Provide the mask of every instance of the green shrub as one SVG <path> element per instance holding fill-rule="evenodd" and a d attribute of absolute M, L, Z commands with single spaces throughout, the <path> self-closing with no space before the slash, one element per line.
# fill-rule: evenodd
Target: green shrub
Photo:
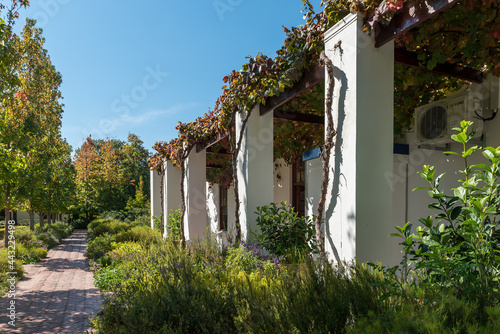
<path fill-rule="evenodd" d="M 116 220 L 109 221 L 102 219 L 103 220 L 94 221 L 89 224 L 88 233 L 88 238 L 91 240 L 102 235 L 106 233 L 113 235 L 123 231 L 125 231 L 131 228 L 130 224 Z"/>
<path fill-rule="evenodd" d="M 141 214 L 143 215 L 138 215 L 132 223 L 130 224 L 132 227 L 137 226 L 144 226 L 151 227 L 151 218 L 149 214 Z"/>
<path fill-rule="evenodd" d="M 115 262 L 108 267 L 98 270 L 98 285 L 113 292 L 106 296 L 102 313 L 91 321 L 99 333 L 120 333 L 144 331 L 150 333 L 196 333 L 201 331 L 211 333 L 340 333 L 356 319 L 367 316 L 370 310 L 379 311 L 380 305 L 379 300 L 386 289 L 372 284 L 378 277 L 364 265 L 345 265 L 341 267 L 324 266 L 311 262 L 283 267 L 262 258 L 255 249 L 247 245 L 241 245 L 237 248 L 222 253 L 216 245 L 208 241 L 203 244 L 194 244 L 187 250 L 181 249 L 173 242 L 154 244 L 149 247 L 129 252 L 133 257 L 126 267 Z"/>
<path fill-rule="evenodd" d="M 296 261 L 305 254 L 310 254 L 316 250 L 315 237 L 315 226 L 312 218 L 306 217 L 298 217 L 298 213 L 294 211 L 292 207 L 287 205 L 283 201 L 279 207 L 275 203 L 265 206 L 257 207 L 257 224 L 261 231 L 255 235 L 256 241 L 258 245 L 276 256 L 285 257 L 290 261 Z"/>
<path fill-rule="evenodd" d="M 25 245 L 21 243 L 16 243 L 16 258 L 20 260 L 23 264 L 38 263 L 41 259 L 46 257 L 48 252 L 45 248 L 29 246 L 25 246 Z"/>
<path fill-rule="evenodd" d="M 59 244 L 59 239 L 51 233 L 49 232 L 39 232 L 41 233 L 37 233 L 37 238 L 45 244 L 48 249 L 52 249 L 53 248 Z"/>
<path fill-rule="evenodd" d="M 12 276 L 6 274 L 14 272 L 15 274 L 16 281 L 24 276 L 24 270 L 22 264 L 20 260 L 9 257 L 8 250 L 2 249 L 0 252 L 0 295 L 3 296 L 6 292 L 10 290 L 11 283 L 7 280 L 12 278 Z M 13 266 L 13 268 L 10 267 Z"/>
<path fill-rule="evenodd" d="M 16 227 L 14 234 L 17 242 L 27 243 L 29 241 L 37 241 L 36 235 L 34 231 L 32 231 L 28 228 L 22 228 Z"/>
<path fill-rule="evenodd" d="M 157 243 L 162 240 L 160 233 L 151 229 L 151 227 L 142 225 L 133 227 L 129 230 L 122 231 L 115 236 L 115 242 L 125 242 L 129 241 L 136 242 L 140 242 L 144 244 Z"/>
<path fill-rule="evenodd" d="M 96 260 L 103 256 L 112 250 L 112 246 L 111 244 L 115 241 L 112 235 L 106 233 L 106 234 L 99 236 L 92 240 L 88 242 L 87 247 L 86 254 L 86 258 Z"/>
<path fill-rule="evenodd" d="M 400 333 L 441 333 L 445 334 L 460 333 L 498 333 L 499 324 L 500 306 L 488 307 L 481 311 L 479 305 L 465 299 L 459 299 L 453 296 L 445 295 L 432 303 L 423 304 L 405 303 L 401 308 L 394 310 L 379 310 L 379 313 L 375 312 L 371 312 L 366 316 L 359 319 L 355 322 L 353 326 L 347 328 L 347 333 L 357 334 Z"/>
<path fill-rule="evenodd" d="M 175 210 L 171 210 L 168 216 L 168 220 L 167 229 L 166 233 L 168 237 L 175 241 L 180 241 L 181 239 L 180 227 L 180 223 L 182 215 L 182 211 L 179 209 Z M 162 235 L 164 235 L 163 231 L 164 227 L 164 226 L 163 222 L 160 222 L 161 226 Z"/>
<path fill-rule="evenodd" d="M 64 239 L 72 233 L 74 229 L 72 225 L 59 221 L 47 226 L 48 230 L 52 230 L 50 231 L 55 235 L 59 235 L 60 239 Z"/>
<path fill-rule="evenodd" d="M 457 296 L 466 296 L 474 300 L 479 300 L 481 305 L 489 305 L 499 301 L 500 249 L 500 229 L 497 217 L 500 213 L 500 148 L 487 147 L 482 152 L 488 164 L 469 165 L 468 159 L 479 147 L 466 148 L 475 132 L 468 133 L 471 122 L 462 121 L 461 128 L 453 129 L 459 132 L 451 138 L 463 146 L 462 153 L 444 152 L 460 156 L 465 160 L 465 170 L 458 171 L 464 175 L 458 187 L 453 189 L 453 196 L 446 195 L 439 187 L 443 174 L 436 177 L 434 167 L 424 165 L 424 171 L 419 173 L 429 186 L 417 189 L 426 189 L 435 202 L 428 206 L 439 211 L 437 215 L 418 219 L 424 225 L 417 227 L 417 234 L 411 234 L 412 225 L 408 223 L 402 227 L 397 227 L 398 233 L 392 234 L 404 239 L 403 243 L 406 261 L 410 264 L 414 263 L 416 275 L 423 278 L 423 283 L 452 292 Z"/>

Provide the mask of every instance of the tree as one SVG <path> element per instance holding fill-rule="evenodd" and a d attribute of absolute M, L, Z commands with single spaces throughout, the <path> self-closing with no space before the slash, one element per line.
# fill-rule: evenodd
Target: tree
<path fill-rule="evenodd" d="M 123 159 L 121 163 L 123 165 L 124 175 L 125 179 L 130 180 L 126 187 L 127 198 L 134 197 L 137 193 L 140 181 L 142 178 L 143 183 L 141 191 L 145 194 L 146 199 L 148 200 L 150 196 L 150 177 L 148 163 L 148 159 L 150 154 L 149 151 L 144 148 L 142 139 L 141 141 L 138 136 L 132 133 L 128 133 L 127 142 L 123 147 L 122 152 Z"/>
<path fill-rule="evenodd" d="M 89 136 L 77 152 L 74 163 L 76 172 L 76 189 L 77 195 L 76 197 L 79 203 L 80 210 L 85 214 L 87 225 L 89 222 L 91 217 L 97 209 L 98 197 L 98 189 L 100 186 L 100 181 L 101 177 L 100 172 L 100 158 L 96 149 L 94 140 Z"/>
<path fill-rule="evenodd" d="M 25 185 L 44 179 L 38 168 L 44 169 L 48 157 L 55 157 L 47 152 L 55 147 L 54 142 L 60 139 L 60 131 L 62 111 L 61 96 L 59 88 L 62 81 L 61 76 L 55 69 L 44 46 L 45 40 L 40 29 L 35 28 L 36 21 L 28 19 L 20 37 L 12 33 L 7 40 L 9 50 L 2 63 L 5 76 L 2 93 L 0 141 L 4 152 L 3 167 L 4 174 L 0 181 L 2 192 L 0 202 L 5 208 L 7 221 L 10 217 L 10 210 L 18 208 L 25 209 L 30 199 L 26 197 L 28 189 Z"/>
<path fill-rule="evenodd" d="M 127 143 L 117 139 L 95 140 L 89 136 L 76 153 L 74 163 L 77 175 L 76 183 L 77 193 L 77 198 L 80 202 L 79 210 L 86 214 L 87 221 L 99 211 L 124 211 L 128 200 L 133 200 L 140 192 L 147 202 L 149 198 L 146 184 L 142 180 L 149 180 L 148 164 L 147 160 L 149 153 L 144 149 L 142 141 L 134 134 L 129 134 Z"/>

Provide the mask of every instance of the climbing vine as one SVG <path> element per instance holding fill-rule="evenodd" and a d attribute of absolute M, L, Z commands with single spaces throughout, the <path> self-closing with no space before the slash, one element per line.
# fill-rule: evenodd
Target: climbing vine
<path fill-rule="evenodd" d="M 239 208 L 236 159 L 242 133 L 235 134 L 236 117 L 242 117 L 244 125 L 255 105 L 265 103 L 267 98 L 278 95 L 294 84 L 311 65 L 316 64 L 324 47 L 323 33 L 352 11 L 365 14 L 364 28 L 367 34 L 372 33 L 376 24 L 386 25 L 404 5 L 410 2 L 420 5 L 425 2 L 418 0 L 322 0 L 322 12 L 316 13 L 308 0 L 302 0 L 305 24 L 299 27 L 283 28 L 286 36 L 283 46 L 278 50 L 275 59 L 261 54 L 249 58 L 240 71 L 233 71 L 223 78 L 222 95 L 217 99 L 213 109 L 192 123 L 178 123 L 179 137 L 168 142 L 159 142 L 153 147 L 156 151 L 150 162 L 151 169 L 157 169 L 165 159 L 183 168 L 185 160 L 196 144 L 206 145 L 218 137 L 227 137 L 225 145 L 229 154 L 210 154 L 208 162 L 219 167 L 207 174 L 210 181 L 227 185 L 231 182 L 235 184 L 236 204 L 236 227 L 239 234 Z M 416 53 L 421 65 L 431 70 L 439 63 L 446 62 L 491 72 L 500 76 L 500 6 L 498 0 L 462 0 L 452 7 L 397 38 L 394 44 L 398 47 Z M 432 73 L 397 65 L 395 69 L 395 134 L 400 134 L 411 127 L 414 108 L 439 97 L 462 86 L 464 82 L 457 79 L 445 77 Z M 288 162 L 293 162 L 300 153 L 309 148 L 321 145 L 323 141 L 323 133 L 318 125 L 275 120 L 275 157 L 283 158 Z M 324 86 L 320 86 L 287 104 L 287 108 L 309 114 L 324 115 Z M 183 201 L 183 216 L 186 207 Z M 185 191 L 181 183 L 181 192 Z"/>

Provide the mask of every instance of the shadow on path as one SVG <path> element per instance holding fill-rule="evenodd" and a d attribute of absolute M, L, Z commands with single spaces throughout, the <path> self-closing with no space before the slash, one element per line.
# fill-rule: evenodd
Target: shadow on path
<path fill-rule="evenodd" d="M 48 333 L 52 334 L 59 333 L 84 333 L 89 327 L 88 318 L 98 313 L 101 303 L 101 296 L 99 290 L 93 284 L 93 275 L 88 269 L 84 254 L 86 248 L 87 234 L 86 230 L 76 230 L 73 234 L 64 240 L 61 244 L 49 251 L 47 258 L 36 264 L 25 265 L 26 276 L 17 284 L 15 299 L 15 327 L 9 325 L 8 308 L 12 300 L 4 296 L 0 301 L 0 333 L 35 333 L 39 334 Z"/>

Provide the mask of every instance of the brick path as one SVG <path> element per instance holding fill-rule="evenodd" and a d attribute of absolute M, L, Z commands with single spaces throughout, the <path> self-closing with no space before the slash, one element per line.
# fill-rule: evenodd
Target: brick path
<path fill-rule="evenodd" d="M 73 234 L 64 240 L 61 244 L 49 251 L 47 258 L 38 263 L 24 266 L 27 275 L 17 284 L 15 304 L 16 310 L 16 327 L 8 326 L 7 308 L 10 301 L 5 295 L 0 301 L 0 333 L 21 333 L 25 334 L 32 333 L 41 334 L 48 333 L 52 334 L 67 333 L 75 334 L 84 333 L 89 327 L 88 318 L 95 314 L 99 311 L 101 300 L 100 292 L 93 284 L 93 277 L 87 266 L 84 255 L 88 233 L 84 230 L 76 230 Z"/>

